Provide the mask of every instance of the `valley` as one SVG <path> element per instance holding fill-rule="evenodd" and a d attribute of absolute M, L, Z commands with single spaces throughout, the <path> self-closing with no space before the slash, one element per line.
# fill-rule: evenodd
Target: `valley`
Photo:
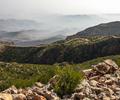
<path fill-rule="evenodd" d="M 68 99 L 73 100 L 79 100 L 75 98 L 84 98 L 88 97 L 93 98 L 89 94 L 85 94 L 83 90 L 81 91 L 85 96 L 81 97 L 81 93 L 80 95 L 79 92 L 76 92 L 77 86 L 80 85 L 85 84 L 85 86 L 82 86 L 83 89 L 86 89 L 86 84 L 89 84 L 83 82 L 88 80 L 86 77 L 90 78 L 99 75 L 104 76 L 102 77 L 107 78 L 103 75 L 106 74 L 112 75 L 111 70 L 116 72 L 120 69 L 113 70 L 116 66 L 120 66 L 120 51 L 119 22 L 113 22 L 109 23 L 101 24 L 87 29 L 76 34 L 63 39 L 59 38 L 63 36 L 52 37 L 43 41 L 31 41 L 29 46 L 27 42 L 23 42 L 23 45 L 17 45 L 13 42 L 7 41 L 0 41 L 0 91 L 1 91 L 0 95 L 5 95 L 4 93 L 10 93 L 6 95 L 12 96 L 12 98 L 22 98 L 28 100 L 33 100 L 28 98 L 32 97 L 33 98 L 40 98 L 34 100 L 41 100 L 42 97 L 46 100 L 59 100 L 63 99 L 64 100 Z M 89 73 L 89 68 L 91 73 L 93 72 L 95 75 L 91 76 L 87 76 L 85 71 L 87 70 Z M 92 87 L 91 83 L 89 83 L 90 87 L 89 88 L 92 92 L 94 91 Z M 104 73 L 104 68 L 109 71 L 106 73 Z M 105 61 L 106 61 L 112 65 L 105 64 Z M 98 88 L 95 84 L 94 89 Z M 37 42 L 37 45 L 34 45 L 34 42 Z M 91 80 L 96 82 L 95 78 Z M 28 95 L 29 91 L 31 91 L 30 94 L 32 95 Z M 96 68 L 101 68 L 100 71 Z M 112 23 L 113 28 L 111 28 L 111 24 Z M 99 30 L 100 34 L 96 31 Z M 116 23 L 118 27 L 116 29 Z M 110 33 L 108 27 L 110 27 Z M 103 35 L 102 32 L 106 32 Z M 107 69 L 108 66 L 111 69 Z M 106 87 L 109 87 L 108 83 Z M 93 95 L 97 95 L 94 92 Z M 93 66 L 97 69 L 91 67 Z M 101 75 L 101 70 L 103 72 Z M 19 92 L 21 88 L 21 92 Z M 42 91 L 46 91 L 45 93 Z M 116 93 L 117 97 L 120 97 L 117 95 Z M 15 99 L 13 100 L 19 100 Z M 117 78 L 119 77 L 114 77 Z M 107 83 L 102 83 L 105 84 Z M 102 89 L 104 88 L 99 88 Z"/>
<path fill-rule="evenodd" d="M 120 0 L 0 0 L 0 100 L 120 100 Z"/>

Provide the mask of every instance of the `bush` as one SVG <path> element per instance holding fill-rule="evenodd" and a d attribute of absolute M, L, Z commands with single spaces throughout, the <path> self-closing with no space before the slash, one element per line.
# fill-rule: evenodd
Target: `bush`
<path fill-rule="evenodd" d="M 58 67 L 56 71 L 56 73 L 58 76 L 57 81 L 54 87 L 54 91 L 60 96 L 62 97 L 64 95 L 70 94 L 74 92 L 74 90 L 77 85 L 78 84 L 79 84 L 83 77 L 84 76 L 77 71 L 71 67 L 66 67 L 62 68 Z"/>

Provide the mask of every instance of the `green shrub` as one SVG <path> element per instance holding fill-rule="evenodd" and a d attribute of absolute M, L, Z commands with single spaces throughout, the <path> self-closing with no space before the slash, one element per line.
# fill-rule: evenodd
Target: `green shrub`
<path fill-rule="evenodd" d="M 44 84 L 47 84 L 50 78 L 51 79 L 55 74 L 55 68 L 57 68 L 53 65 L 48 65 L 32 64 L 27 64 L 11 63 L 7 63 L 3 62 L 1 63 L 0 64 L 0 91 L 2 91 L 12 86 L 13 85 L 14 85 L 18 88 L 21 88 L 30 87 L 34 84 L 36 83 L 34 82 L 40 82 Z"/>
<path fill-rule="evenodd" d="M 56 71 L 56 73 L 58 76 L 57 82 L 56 83 L 54 87 L 54 91 L 60 96 L 62 97 L 63 95 L 72 94 L 70 93 L 74 92 L 74 90 L 77 85 L 78 84 L 79 84 L 83 77 L 82 74 L 81 74 L 77 71 L 71 67 L 66 67 L 62 68 L 58 67 Z"/>

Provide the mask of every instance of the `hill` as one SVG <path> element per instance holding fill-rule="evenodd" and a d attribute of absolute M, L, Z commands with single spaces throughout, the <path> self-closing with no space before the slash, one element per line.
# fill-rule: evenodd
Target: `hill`
<path fill-rule="evenodd" d="M 62 35 L 55 35 L 51 36 L 53 35 L 49 36 L 51 35 L 47 36 L 49 35 L 45 33 L 47 32 L 44 32 L 44 30 L 39 31 L 41 30 L 26 30 L 22 31 L 10 32 L 2 32 L 4 31 L 0 32 L 0 40 L 3 41 L 10 41 L 14 42 L 15 45 L 20 46 L 34 46 L 44 44 L 49 44 L 57 41 L 62 40 L 66 38 L 66 36 Z"/>
<path fill-rule="evenodd" d="M 88 60 L 93 59 L 97 57 L 101 57 L 105 56 L 114 55 L 120 54 L 120 39 L 119 37 L 111 36 L 93 36 L 95 37 L 79 38 L 67 40 L 64 40 L 53 43 L 52 44 L 33 47 L 27 47 L 9 46 L 4 46 L 4 48 L 2 52 L 0 54 L 0 60 L 3 61 L 10 61 L 24 63 L 34 63 L 47 64 L 51 64 L 64 62 L 75 63 L 80 63 Z"/>
<path fill-rule="evenodd" d="M 22 40 L 18 41 L 20 40 L 14 42 L 15 45 L 18 46 L 24 46 L 22 47 L 29 46 L 38 46 L 43 45 L 50 44 L 57 41 L 63 40 L 67 37 L 66 36 L 60 35 L 55 35 L 57 36 L 50 37 L 46 39 L 39 40 L 35 40 L 21 41 Z"/>
<path fill-rule="evenodd" d="M 36 82 L 38 81 L 46 84 L 49 80 L 50 79 L 55 75 L 55 72 L 56 68 L 60 67 L 61 66 L 57 64 L 55 65 L 48 65 L 32 64 L 21 64 L 13 62 L 8 63 L 4 62 L 0 62 L 0 70 L 3 72 L 0 72 L 1 77 L 0 80 L 0 91 L 1 91 L 11 86 L 11 85 L 15 85 L 17 88 L 21 88 L 22 86 L 22 88 L 26 87 L 31 86 Z M 69 67 L 67 66 L 77 69 L 79 71 L 91 68 L 90 66 L 98 63 L 106 59 L 111 59 L 115 61 L 118 65 L 119 67 L 120 65 L 120 55 L 115 55 L 117 56 L 110 56 L 98 58 L 78 64 L 65 65 L 64 67 Z M 21 83 L 22 81 L 22 85 Z"/>
<path fill-rule="evenodd" d="M 94 26 L 86 29 L 82 31 L 77 33 L 77 34 L 70 36 L 67 37 L 67 39 L 76 38 L 83 36 L 88 36 L 101 35 L 120 35 L 120 21 L 116 21 L 116 22 L 105 23 Z"/>
<path fill-rule="evenodd" d="M 0 31 L 7 31 L 5 32 L 17 31 L 24 30 L 35 29 L 41 26 L 42 23 L 37 23 L 36 21 L 30 20 L 26 20 L 12 19 L 0 19 Z"/>

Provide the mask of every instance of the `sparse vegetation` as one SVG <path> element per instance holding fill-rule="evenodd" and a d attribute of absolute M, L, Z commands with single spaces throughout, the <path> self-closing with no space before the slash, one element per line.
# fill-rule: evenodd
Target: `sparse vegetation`
<path fill-rule="evenodd" d="M 52 78 L 56 73 L 56 68 L 57 70 L 57 74 L 60 75 L 60 79 L 57 84 L 55 88 L 55 89 L 59 95 L 65 94 L 66 93 L 70 93 L 72 92 L 75 85 L 76 84 L 79 82 L 74 80 L 78 79 L 79 78 L 80 71 L 84 69 L 87 69 L 91 67 L 91 65 L 96 64 L 99 62 L 103 61 L 105 59 L 110 59 L 114 60 L 120 67 L 120 55 L 115 55 L 117 56 L 111 56 L 103 57 L 99 58 L 84 62 L 85 63 L 78 64 L 74 64 L 70 65 L 62 66 L 64 68 L 59 67 L 56 63 L 56 65 L 49 65 L 31 64 L 25 64 L 13 63 L 9 63 L 1 62 L 0 65 L 0 91 L 1 91 L 11 86 L 12 85 L 14 85 L 19 88 L 22 87 L 32 86 L 34 83 L 38 81 L 43 83 L 47 83 L 51 77 Z M 69 86 L 67 88 L 66 86 L 64 92 L 60 92 L 62 93 L 59 92 L 63 90 L 62 89 L 61 84 L 63 80 L 64 84 Z M 80 77 L 81 80 L 83 78 L 81 74 Z M 67 84 L 71 84 L 73 86 L 71 86 Z M 69 90 L 70 92 L 67 91 Z M 73 82 L 75 81 L 75 83 Z"/>
<path fill-rule="evenodd" d="M 52 66 L 48 65 L 41 65 L 29 64 L 25 64 L 9 63 L 2 63 L 4 62 L 0 63 L 0 90 L 4 90 L 6 88 L 11 87 L 9 86 L 14 85 L 19 88 L 22 87 L 32 86 L 35 82 L 39 81 L 43 83 L 47 83 L 49 79 L 53 77 L 55 74 L 55 67 L 53 64 Z"/>

